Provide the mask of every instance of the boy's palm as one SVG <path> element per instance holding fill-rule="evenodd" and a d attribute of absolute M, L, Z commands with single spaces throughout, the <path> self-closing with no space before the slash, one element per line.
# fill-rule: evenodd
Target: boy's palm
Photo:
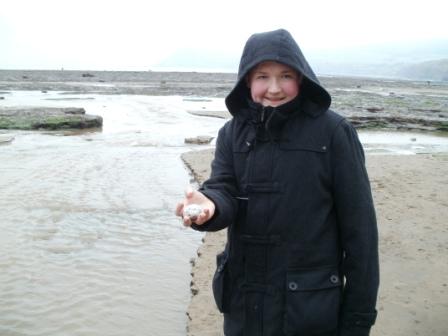
<path fill-rule="evenodd" d="M 183 222 L 185 226 L 191 226 L 192 222 L 198 225 L 201 225 L 208 221 L 214 214 L 215 210 L 215 204 L 202 193 L 191 188 L 188 188 L 185 193 L 185 199 L 181 202 L 177 204 L 176 211 L 176 215 L 183 218 Z M 198 217 L 193 220 L 191 218 L 184 214 L 184 210 L 187 206 L 192 204 L 199 205 L 202 209 L 202 211 Z"/>

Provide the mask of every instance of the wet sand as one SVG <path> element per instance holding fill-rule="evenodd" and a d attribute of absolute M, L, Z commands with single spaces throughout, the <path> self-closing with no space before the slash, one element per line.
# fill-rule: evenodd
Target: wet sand
<path fill-rule="evenodd" d="M 448 153 L 434 155 L 409 155 L 405 156 L 377 155 L 367 156 L 367 166 L 372 186 L 378 219 L 380 242 L 381 283 L 377 308 L 379 313 L 377 321 L 371 332 L 371 336 L 400 336 L 419 335 L 446 336 L 448 331 L 448 303 L 446 299 L 448 291 L 448 228 L 445 221 L 448 216 Z M 192 298 L 187 314 L 189 317 L 188 336 L 215 336 L 222 335 L 222 317 L 215 307 L 211 290 L 211 281 L 215 266 L 215 255 L 222 250 L 226 239 L 225 232 L 206 233 L 203 244 L 198 251 L 198 257 L 192 265 Z M 183 159 L 198 181 L 203 181 L 209 174 L 209 165 L 213 155 L 213 149 L 183 154 Z"/>

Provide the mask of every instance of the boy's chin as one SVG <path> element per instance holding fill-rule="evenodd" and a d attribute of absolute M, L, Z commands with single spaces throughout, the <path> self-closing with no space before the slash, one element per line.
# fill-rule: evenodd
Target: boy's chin
<path fill-rule="evenodd" d="M 281 100 L 283 101 L 263 101 L 261 104 L 265 107 L 277 107 L 286 103 L 288 101 Z"/>

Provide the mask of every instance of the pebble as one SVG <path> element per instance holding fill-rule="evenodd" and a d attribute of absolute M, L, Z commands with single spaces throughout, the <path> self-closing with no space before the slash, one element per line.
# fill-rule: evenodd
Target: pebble
<path fill-rule="evenodd" d="M 187 206 L 186 206 L 183 213 L 185 214 L 183 215 L 190 217 L 191 220 L 195 220 L 201 213 L 202 212 L 202 208 L 200 205 L 196 204 L 191 204 Z"/>

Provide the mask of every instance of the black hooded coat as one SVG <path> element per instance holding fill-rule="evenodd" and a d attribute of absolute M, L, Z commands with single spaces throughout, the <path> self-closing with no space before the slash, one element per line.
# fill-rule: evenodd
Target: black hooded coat
<path fill-rule="evenodd" d="M 224 333 L 229 336 L 318 335 L 367 336 L 376 318 L 375 308 L 379 281 L 378 238 L 375 214 L 362 148 L 355 130 L 346 120 L 329 109 L 331 97 L 320 84 L 291 35 L 285 29 L 251 35 L 244 49 L 240 64 L 237 83 L 226 99 L 226 104 L 233 117 L 219 132 L 211 176 L 199 190 L 216 204 L 216 215 L 203 225 L 191 225 L 195 230 L 214 231 L 228 228 L 228 240 L 225 251 L 217 257 L 218 266 L 214 278 L 213 289 L 218 308 L 224 313 Z M 251 101 L 245 78 L 253 67 L 263 61 L 276 61 L 292 67 L 303 75 L 300 93 L 296 99 L 277 107 L 265 107 Z"/>

